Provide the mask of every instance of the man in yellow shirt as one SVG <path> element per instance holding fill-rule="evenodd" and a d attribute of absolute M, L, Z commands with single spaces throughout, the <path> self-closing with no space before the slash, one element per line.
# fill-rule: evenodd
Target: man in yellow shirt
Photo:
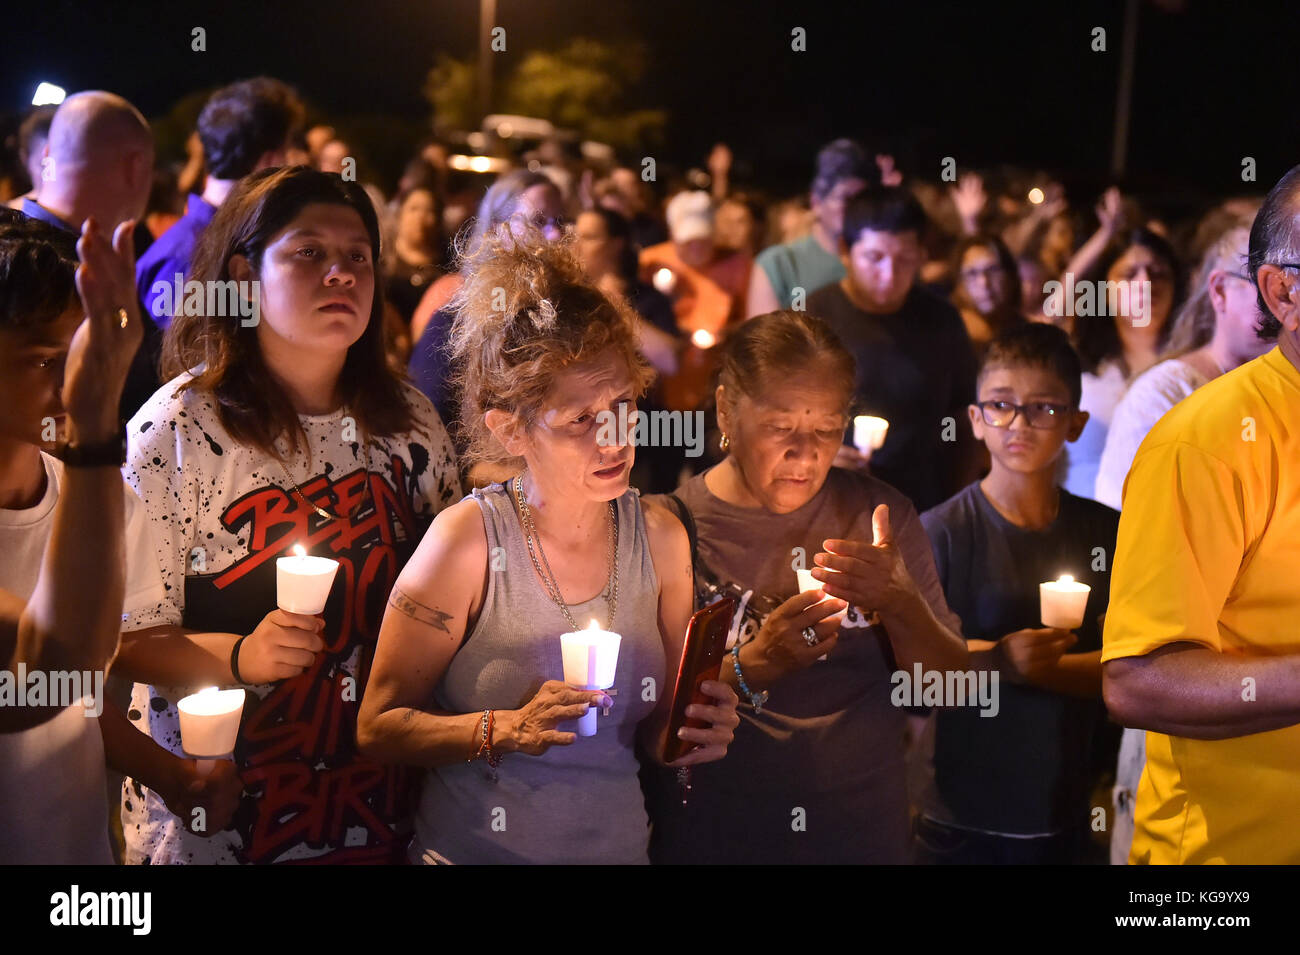
<path fill-rule="evenodd" d="M 1147 730 L 1147 762 L 1138 790 L 1131 863 L 1300 863 L 1300 220 L 1300 166 L 1289 171 L 1269 193 L 1251 229 L 1248 270 L 1258 291 L 1262 313 L 1259 334 L 1279 344 L 1266 354 L 1207 384 L 1163 416 L 1144 441 L 1126 480 L 1103 648 L 1103 690 L 1110 712 L 1123 724 Z"/>

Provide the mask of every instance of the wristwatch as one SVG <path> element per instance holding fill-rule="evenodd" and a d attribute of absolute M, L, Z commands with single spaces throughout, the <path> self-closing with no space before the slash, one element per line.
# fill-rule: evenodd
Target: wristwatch
<path fill-rule="evenodd" d="M 67 443 L 60 446 L 56 455 L 66 467 L 102 467 L 111 466 L 120 468 L 126 462 L 126 438 L 124 433 L 119 433 L 109 440 L 94 444 L 75 444 Z"/>

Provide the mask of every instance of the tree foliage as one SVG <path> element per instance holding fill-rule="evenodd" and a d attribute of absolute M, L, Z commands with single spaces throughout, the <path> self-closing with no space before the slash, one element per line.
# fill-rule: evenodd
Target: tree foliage
<path fill-rule="evenodd" d="M 577 37 L 558 50 L 534 50 L 523 55 L 494 98 L 502 112 L 546 119 L 559 127 L 577 131 L 581 136 L 624 148 L 658 144 L 667 122 L 667 113 L 660 109 L 639 109 L 628 105 L 645 71 L 646 55 L 641 45 L 629 42 L 608 43 Z M 426 91 L 439 124 L 468 129 L 477 126 L 477 79 L 474 63 L 441 56 L 427 78 Z"/>

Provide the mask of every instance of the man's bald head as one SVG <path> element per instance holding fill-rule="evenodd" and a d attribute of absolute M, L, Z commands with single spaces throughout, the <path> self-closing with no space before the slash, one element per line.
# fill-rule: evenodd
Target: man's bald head
<path fill-rule="evenodd" d="M 51 176 L 42 181 L 37 201 L 68 219 L 71 225 L 80 226 L 72 218 L 83 220 L 92 213 L 106 227 L 143 214 L 151 183 L 154 153 L 153 136 L 145 119 L 128 100 L 106 91 L 84 91 L 68 97 L 57 110 L 51 123 L 47 149 L 52 163 Z"/>

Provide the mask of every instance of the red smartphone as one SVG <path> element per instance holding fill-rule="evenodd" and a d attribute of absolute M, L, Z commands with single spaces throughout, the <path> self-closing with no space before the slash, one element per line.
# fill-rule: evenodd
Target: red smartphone
<path fill-rule="evenodd" d="M 711 705 L 715 699 L 701 691 L 700 686 L 706 680 L 717 680 L 726 650 L 727 637 L 735 609 L 735 599 L 723 598 L 696 612 L 689 622 L 684 648 L 675 684 L 663 757 L 665 763 L 671 763 L 687 753 L 696 743 L 677 737 L 678 730 L 684 726 L 695 728 L 706 728 L 711 724 L 702 720 L 686 717 L 686 707 L 692 703 Z"/>

